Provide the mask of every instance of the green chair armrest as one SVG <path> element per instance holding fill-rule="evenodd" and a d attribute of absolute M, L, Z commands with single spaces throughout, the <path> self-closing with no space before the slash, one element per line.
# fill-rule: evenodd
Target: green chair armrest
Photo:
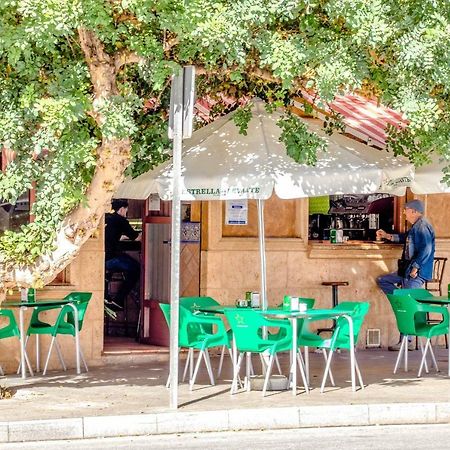
<path fill-rule="evenodd" d="M 74 312 L 72 307 L 67 305 L 64 305 L 61 309 L 61 310 L 54 325 L 56 330 L 60 324 L 63 320 L 67 314 L 72 313 Z"/>
<path fill-rule="evenodd" d="M 36 312 L 38 313 L 43 312 L 49 310 L 57 309 L 61 309 L 62 305 L 48 305 L 44 306 L 37 306 L 33 307 Z"/>
<path fill-rule="evenodd" d="M 221 333 L 226 333 L 226 331 L 225 326 L 223 321 L 220 317 L 212 316 L 197 316 L 191 315 L 186 321 L 186 325 L 192 324 L 205 325 L 215 325 L 219 328 L 218 329 L 217 333 L 211 333 L 205 332 L 205 334 L 216 335 L 214 334 Z"/>
<path fill-rule="evenodd" d="M 261 326 L 274 327 L 286 329 L 287 331 L 291 329 L 291 326 L 287 319 L 274 319 L 262 318 Z"/>
<path fill-rule="evenodd" d="M 422 308 L 421 309 L 422 312 L 433 313 L 437 313 L 443 315 L 448 315 L 448 311 L 447 307 L 439 306 L 424 304 Z"/>
<path fill-rule="evenodd" d="M 222 319 L 219 317 L 212 315 L 213 316 L 195 315 L 191 315 L 187 320 L 192 323 L 207 324 L 214 324 L 223 323 Z"/>

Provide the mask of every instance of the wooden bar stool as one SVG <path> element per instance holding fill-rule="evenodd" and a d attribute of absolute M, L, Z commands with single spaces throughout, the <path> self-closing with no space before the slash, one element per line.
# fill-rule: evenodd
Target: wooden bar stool
<path fill-rule="evenodd" d="M 346 281 L 326 281 L 321 283 L 324 286 L 331 286 L 332 288 L 332 306 L 333 308 L 337 306 L 338 304 L 338 290 L 339 286 L 348 286 L 350 282 Z M 317 334 L 321 334 L 323 332 L 333 332 L 334 330 L 335 325 L 335 321 L 333 321 L 333 326 L 329 328 L 321 328 L 317 330 Z"/>

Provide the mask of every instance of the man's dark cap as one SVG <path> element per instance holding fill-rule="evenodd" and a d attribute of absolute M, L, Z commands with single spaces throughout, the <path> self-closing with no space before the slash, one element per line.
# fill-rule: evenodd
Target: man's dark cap
<path fill-rule="evenodd" d="M 116 213 L 120 208 L 124 207 L 128 208 L 128 200 L 124 199 L 113 199 L 111 203 L 112 207 L 112 208 Z"/>
<path fill-rule="evenodd" d="M 405 208 L 411 209 L 416 211 L 422 214 L 424 214 L 425 209 L 422 201 L 416 199 L 411 201 L 410 201 L 405 204 Z"/>

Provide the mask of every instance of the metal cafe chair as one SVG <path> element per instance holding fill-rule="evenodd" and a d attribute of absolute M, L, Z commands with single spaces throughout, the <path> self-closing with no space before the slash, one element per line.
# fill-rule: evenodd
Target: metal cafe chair
<path fill-rule="evenodd" d="M 425 282 L 425 287 L 428 291 L 439 292 L 440 297 L 442 294 L 442 281 L 447 259 L 446 257 L 435 257 L 433 264 L 433 270 L 432 279 Z"/>

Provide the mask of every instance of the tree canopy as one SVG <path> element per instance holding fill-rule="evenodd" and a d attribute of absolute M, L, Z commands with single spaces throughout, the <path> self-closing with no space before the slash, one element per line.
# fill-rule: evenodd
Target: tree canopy
<path fill-rule="evenodd" d="M 47 282 L 75 256 L 82 244 L 96 228 L 113 193 L 126 172 L 136 175 L 167 158 L 167 110 L 170 76 L 186 63 L 197 66 L 197 91 L 199 96 L 221 93 L 235 97 L 259 95 L 273 105 L 287 104 L 304 89 L 315 90 L 324 102 L 332 100 L 337 93 L 357 91 L 380 101 L 404 113 L 409 122 L 407 130 L 390 129 L 390 148 L 419 164 L 427 162 L 431 155 L 438 154 L 446 160 L 450 159 L 450 2 L 446 0 L 236 0 L 232 2 L 225 0 L 3 0 L 0 5 L 0 144 L 12 155 L 4 173 L 0 174 L 0 198 L 13 204 L 25 190 L 35 189 L 36 197 L 32 211 L 34 221 L 18 230 L 5 232 L 0 238 L 0 289 L 16 285 L 37 285 Z M 292 152 L 300 161 L 309 161 L 314 149 L 309 146 Z M 284 129 L 295 135 L 308 132 L 290 120 Z M 247 116 L 244 109 L 240 121 L 245 122 Z M 218 115 L 227 107 L 218 105 Z M 301 142 L 290 135 L 289 142 Z"/>

